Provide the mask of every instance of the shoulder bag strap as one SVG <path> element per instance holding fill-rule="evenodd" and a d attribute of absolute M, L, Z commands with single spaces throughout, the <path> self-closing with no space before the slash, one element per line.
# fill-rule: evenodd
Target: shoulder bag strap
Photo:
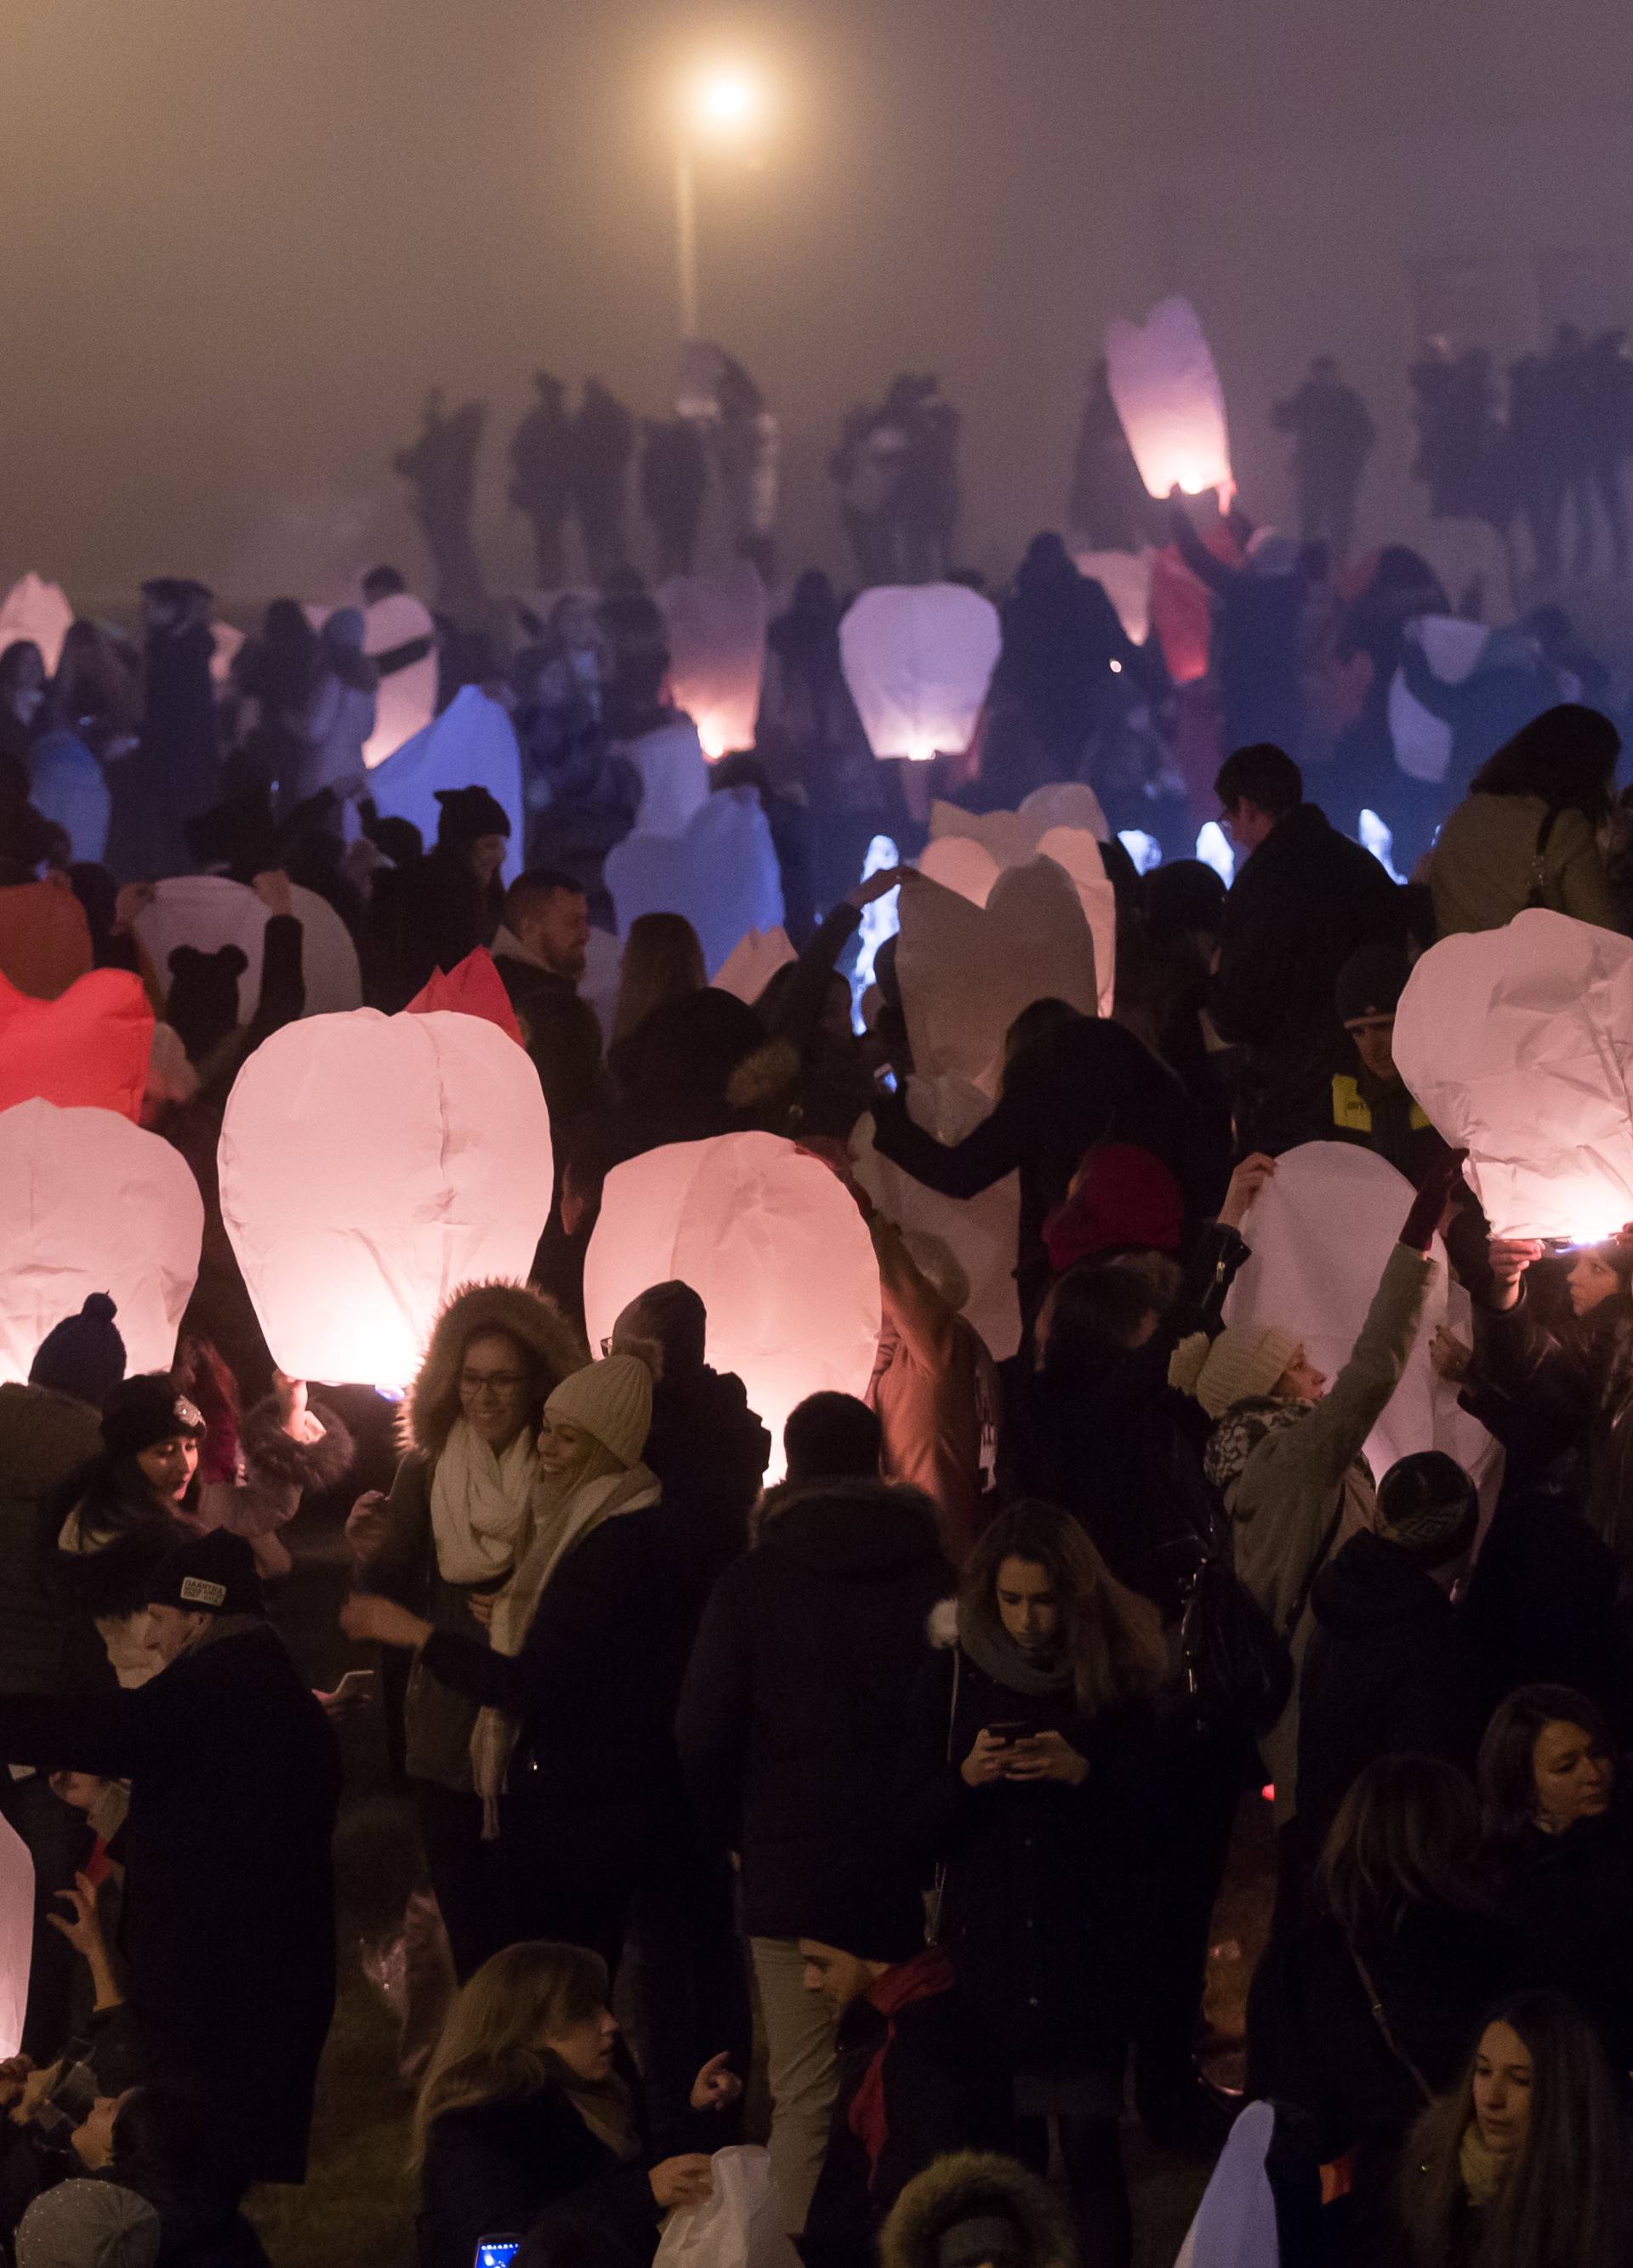
<path fill-rule="evenodd" d="M 945 1861 L 938 1859 L 931 1889 L 926 1900 L 926 1944 L 931 1948 L 936 1947 L 939 1941 L 947 1872 Z M 946 1744 L 946 1762 L 950 1769 L 953 1765 L 956 1743 L 957 1716 L 960 1690 L 962 1663 L 962 1647 L 955 1641 L 951 1691 Z"/>
<path fill-rule="evenodd" d="M 1409 2074 L 1426 2104 L 1434 2100 L 1434 2094 L 1419 2068 L 1401 2048 L 1394 2036 L 1381 2000 L 1369 1970 L 1357 1948 L 1346 1932 L 1346 1943 L 1349 1956 L 1364 1992 L 1372 2020 L 1390 2054 Z"/>

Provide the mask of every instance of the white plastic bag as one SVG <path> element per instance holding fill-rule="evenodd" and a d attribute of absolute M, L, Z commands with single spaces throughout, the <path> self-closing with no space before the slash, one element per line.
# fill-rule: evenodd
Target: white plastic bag
<path fill-rule="evenodd" d="M 798 2268 L 799 2257 L 782 2224 L 781 2212 L 772 2189 L 769 2153 L 758 2146 L 740 2146 L 721 2150 L 713 2155 L 714 2185 L 711 2198 L 702 2205 L 675 2210 L 669 2218 L 655 2255 L 654 2268 Z"/>

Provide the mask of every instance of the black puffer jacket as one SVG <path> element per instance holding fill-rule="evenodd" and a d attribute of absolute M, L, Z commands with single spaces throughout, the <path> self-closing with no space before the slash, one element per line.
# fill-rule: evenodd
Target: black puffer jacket
<path fill-rule="evenodd" d="M 48 1692 L 63 1689 L 67 1676 L 65 1605 L 51 1578 L 49 1508 L 69 1476 L 100 1454 L 103 1440 L 97 1410 L 70 1396 L 34 1385 L 0 1384 L 0 1692 Z"/>
<path fill-rule="evenodd" d="M 901 1715 L 928 1654 L 927 1615 L 953 1581 L 939 1549 L 934 1508 L 918 1491 L 868 1479 L 778 1489 L 768 1493 L 757 1545 L 720 1577 L 704 1616 L 683 1690 L 677 1727 L 683 1767 L 705 1827 L 741 1855 L 745 1927 L 750 1934 L 785 1939 L 800 1933 L 802 1893 L 884 1835 L 891 1819 Z"/>
<path fill-rule="evenodd" d="M 1443 1591 L 1398 1548 L 1370 1531 L 1354 1535 L 1318 1577 L 1312 1591 L 1312 1633 L 1304 1663 L 1300 1692 L 1297 1816 L 1312 1850 L 1319 1847 L 1355 1778 L 1379 1756 L 1411 1754 L 1440 1759 L 1470 1772 L 1486 1716 L 1474 1667 L 1457 1614 Z"/>

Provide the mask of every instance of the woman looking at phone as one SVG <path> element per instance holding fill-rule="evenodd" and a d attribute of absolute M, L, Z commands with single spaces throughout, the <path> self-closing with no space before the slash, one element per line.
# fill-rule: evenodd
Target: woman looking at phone
<path fill-rule="evenodd" d="M 1154 1729 L 1151 1703 L 1167 1667 L 1156 1609 L 1114 1581 L 1085 1532 L 1063 1511 L 1031 1502 L 1001 1514 L 974 1549 L 956 1606 L 956 1631 L 937 1631 L 945 1650 L 921 1679 L 908 1727 L 907 1766 L 926 1841 L 938 1862 L 939 1934 L 966 1999 L 984 2015 L 1013 2073 L 1017 2153 L 1040 2172 L 1047 2170 L 1049 2120 L 1056 2121 L 1076 2213 L 1083 2268 L 1127 2268 L 1132 2230 L 1117 2133 L 1127 2036 L 1127 1989 L 1140 1956 L 1134 1927 L 1147 1873 L 1140 1818 L 1150 1794 L 1142 1771 Z"/>
<path fill-rule="evenodd" d="M 600 1957 L 580 1948 L 544 1940 L 512 1945 L 484 1963 L 455 1998 L 428 2068 L 415 2110 L 412 2160 L 420 2175 L 419 2268 L 472 2268 L 482 2239 L 526 2232 L 550 2211 L 595 2230 L 635 2261 L 651 2258 L 665 2212 L 706 2200 L 713 2189 L 711 2118 L 741 2096 L 742 2082 L 716 2055 L 699 2073 L 690 2094 L 697 2149 L 654 2162 L 639 2080 L 608 2007 L 609 1976 Z"/>

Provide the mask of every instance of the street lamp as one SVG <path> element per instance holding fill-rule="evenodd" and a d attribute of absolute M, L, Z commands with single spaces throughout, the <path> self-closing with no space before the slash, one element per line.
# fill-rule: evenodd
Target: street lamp
<path fill-rule="evenodd" d="M 736 67 L 715 67 L 698 76 L 685 89 L 682 105 L 676 157 L 676 202 L 679 300 L 682 339 L 697 339 L 700 329 L 695 160 L 699 142 L 738 140 L 759 121 L 765 108 L 762 87 L 750 74 Z"/>

